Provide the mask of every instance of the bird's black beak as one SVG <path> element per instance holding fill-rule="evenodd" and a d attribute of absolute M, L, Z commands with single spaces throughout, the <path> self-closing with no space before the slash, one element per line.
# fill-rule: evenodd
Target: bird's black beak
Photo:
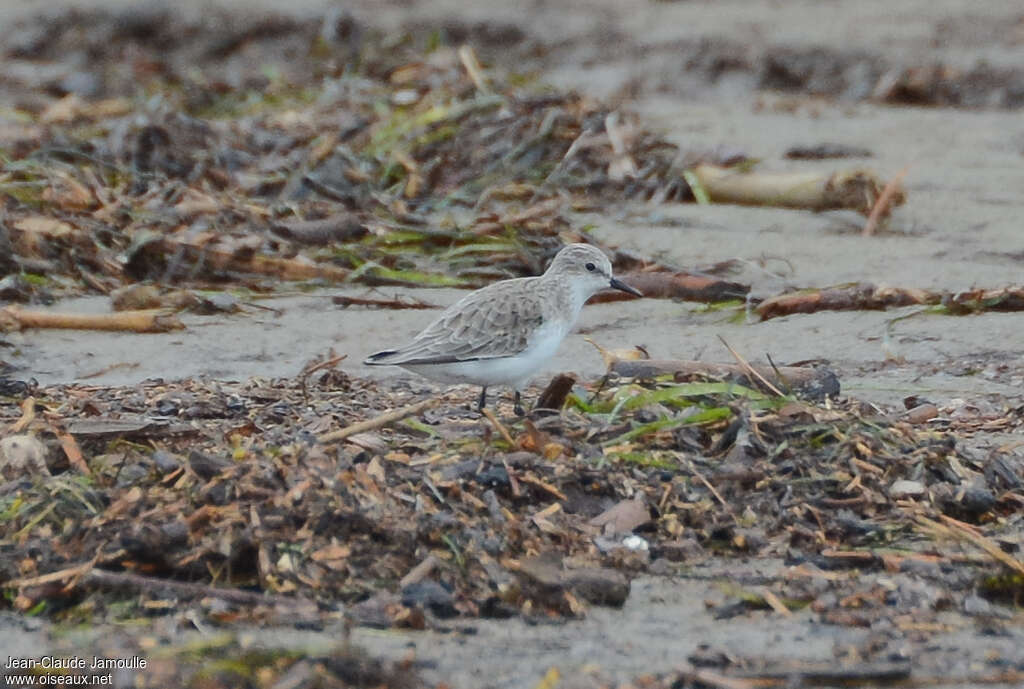
<path fill-rule="evenodd" d="M 610 287 L 618 290 L 632 294 L 638 297 L 643 297 L 644 295 L 638 290 L 620 281 L 615 278 L 611 278 L 609 284 Z"/>

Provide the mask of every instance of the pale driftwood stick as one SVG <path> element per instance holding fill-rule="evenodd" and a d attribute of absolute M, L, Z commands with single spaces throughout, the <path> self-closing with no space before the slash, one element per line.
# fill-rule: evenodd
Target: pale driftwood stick
<path fill-rule="evenodd" d="M 808 209 L 816 211 L 846 209 L 869 215 L 886 184 L 873 173 L 861 168 L 827 174 L 818 172 L 796 173 L 778 173 L 744 172 L 701 163 L 692 171 L 713 202 L 765 206 L 777 206 Z M 890 207 L 901 205 L 904 200 L 903 191 L 894 188 L 889 203 Z"/>
<path fill-rule="evenodd" d="M 431 554 L 409 571 L 399 582 L 399 591 L 411 585 L 419 582 L 429 575 L 440 563 L 437 557 Z"/>
<path fill-rule="evenodd" d="M 15 329 L 35 328 L 52 329 L 68 329 L 135 332 L 145 333 L 164 332 L 185 328 L 180 320 L 171 313 L 160 309 L 135 310 L 110 313 L 92 314 L 62 313 L 46 311 L 25 310 L 15 306 L 9 306 L 0 310 L 0 328 Z"/>
<path fill-rule="evenodd" d="M 615 359 L 609 363 L 609 372 L 623 377 L 634 378 L 647 378 L 667 374 L 673 374 L 678 377 L 705 376 L 715 378 L 735 379 L 747 384 L 751 384 L 745 371 L 737 364 L 716 364 L 696 361 L 647 359 L 643 360 L 629 360 Z M 834 372 L 826 368 L 798 367 L 783 366 L 776 369 L 764 366 L 751 366 L 755 371 L 775 385 L 786 386 L 812 398 L 819 398 L 838 395 L 840 390 L 839 381 Z"/>
<path fill-rule="evenodd" d="M 402 419 L 422 412 L 438 404 L 440 400 L 439 398 L 432 398 L 391 411 L 376 417 L 352 424 L 339 430 L 323 434 L 318 437 L 318 442 L 325 444 L 341 441 L 352 435 L 386 426 Z"/>

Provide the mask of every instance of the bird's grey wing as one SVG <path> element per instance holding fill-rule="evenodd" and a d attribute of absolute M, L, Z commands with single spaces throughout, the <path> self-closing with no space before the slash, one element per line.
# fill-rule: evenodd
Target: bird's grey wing
<path fill-rule="evenodd" d="M 447 309 L 409 344 L 386 357 L 381 363 L 398 364 L 437 364 L 505 357 L 520 353 L 526 349 L 533 330 L 543 323 L 542 305 L 535 295 L 521 290 L 513 293 L 485 288 L 467 296 Z"/>

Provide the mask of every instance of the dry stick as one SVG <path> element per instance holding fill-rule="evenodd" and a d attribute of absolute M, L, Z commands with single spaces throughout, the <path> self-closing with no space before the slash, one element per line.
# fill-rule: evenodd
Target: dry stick
<path fill-rule="evenodd" d="M 199 583 L 176 581 L 127 573 L 112 572 L 99 569 L 92 569 L 83 576 L 84 583 L 107 586 L 118 589 L 132 589 L 145 592 L 167 591 L 179 596 L 188 597 L 215 597 L 231 603 L 242 605 L 251 605 L 270 604 L 294 607 L 316 606 L 313 602 L 300 597 L 289 597 L 272 594 L 266 594 L 231 588 L 221 588 Z"/>
<path fill-rule="evenodd" d="M 355 434 L 383 427 L 405 418 L 422 412 L 438 404 L 440 398 L 431 398 L 381 415 L 377 417 L 352 424 L 339 430 L 323 434 L 318 437 L 318 442 L 325 444 L 337 442 Z"/>
<path fill-rule="evenodd" d="M 9 580 L 3 583 L 3 588 L 15 588 L 19 589 L 44 585 L 80 577 L 85 574 L 92 568 L 94 561 L 90 561 L 71 567 L 41 575 L 30 577 Z"/>
<path fill-rule="evenodd" d="M 429 555 L 409 571 L 399 582 L 399 591 L 411 585 L 419 582 L 429 575 L 440 563 L 439 559 L 433 555 Z"/>
<path fill-rule="evenodd" d="M 415 310 L 426 309 L 435 309 L 440 308 L 440 306 L 417 299 L 411 300 L 404 300 L 400 298 L 390 299 L 378 299 L 362 297 L 335 296 L 331 298 L 333 304 L 344 307 L 353 306 L 364 306 L 395 309 L 411 309 Z"/>
<path fill-rule="evenodd" d="M 59 440 L 63 451 L 68 460 L 70 465 L 86 475 L 91 475 L 91 472 L 84 458 L 80 448 L 74 436 L 65 430 L 59 420 L 50 420 L 50 429 Z"/>
<path fill-rule="evenodd" d="M 751 380 L 757 379 L 763 383 L 768 389 L 779 397 L 786 396 L 778 388 L 771 383 L 755 369 L 735 350 L 719 335 L 718 338 L 737 361 L 740 366 L 746 373 Z"/>
<path fill-rule="evenodd" d="M 467 44 L 461 46 L 458 50 L 458 55 L 468 75 L 473 82 L 477 90 L 482 94 L 489 94 L 490 90 L 488 86 L 481 66 L 472 47 Z"/>
<path fill-rule="evenodd" d="M 300 373 L 299 379 L 304 399 L 307 397 L 307 392 L 306 383 L 310 375 L 319 370 L 326 368 L 332 368 L 341 361 L 347 358 L 348 354 L 342 354 L 328 359 L 303 369 Z"/>
<path fill-rule="evenodd" d="M 89 379 L 99 377 L 112 371 L 124 368 L 132 369 L 140 367 L 140 363 L 136 362 L 122 362 L 118 363 L 115 363 L 97 370 L 83 374 L 77 377 L 80 379 Z"/>
<path fill-rule="evenodd" d="M 555 486 L 540 479 L 527 474 L 521 477 L 520 481 L 539 488 L 547 492 L 562 501 L 567 501 L 568 497 Z"/>
<path fill-rule="evenodd" d="M 1024 563 L 1005 552 L 997 545 L 986 537 L 976 533 L 967 525 L 944 515 L 939 515 L 941 520 L 950 526 L 937 523 L 922 516 L 917 517 L 919 521 L 929 527 L 941 533 L 945 533 L 969 542 L 985 552 L 991 557 L 1024 577 Z"/>
<path fill-rule="evenodd" d="M 691 170 L 714 203 L 733 203 L 761 206 L 776 206 L 817 210 L 849 209 L 866 215 L 872 210 L 868 204 L 885 185 L 874 173 L 863 169 L 850 169 L 827 174 L 817 172 L 801 173 L 781 173 L 739 172 L 732 168 L 724 168 L 707 164 L 699 164 Z M 897 205 L 903 201 L 899 188 L 892 192 L 891 204 Z"/>
<path fill-rule="evenodd" d="M 9 433 L 14 434 L 20 433 L 32 423 L 36 419 L 35 408 L 35 398 L 30 396 L 23 401 L 20 406 L 22 414 L 18 421 L 10 428 Z"/>
<path fill-rule="evenodd" d="M 516 477 L 515 473 L 509 464 L 506 457 L 502 456 L 502 462 L 508 476 L 511 490 L 514 497 L 518 498 L 521 494 L 521 490 L 518 479 Z"/>
<path fill-rule="evenodd" d="M 766 685 L 751 679 L 731 677 L 708 669 L 699 669 L 692 672 L 683 673 L 700 683 L 718 689 L 758 689 Z"/>
<path fill-rule="evenodd" d="M 737 517 L 729 504 L 724 499 L 714 486 L 710 483 L 696 467 L 693 462 L 688 460 L 690 470 L 709 490 L 713 495 L 723 506 L 735 522 L 738 521 Z"/>
<path fill-rule="evenodd" d="M 136 310 L 97 314 L 73 314 L 42 311 L 23 310 L 15 306 L 9 306 L 0 310 L 0 323 L 8 321 L 18 328 L 68 329 L 139 332 L 141 333 L 164 332 L 185 328 L 180 320 L 171 313 L 161 309 Z"/>
<path fill-rule="evenodd" d="M 483 415 L 488 419 L 505 440 L 509 443 L 510 447 L 514 449 L 516 445 L 508 431 L 500 421 L 495 416 L 491 410 L 484 408 L 482 411 Z"/>
<path fill-rule="evenodd" d="M 347 358 L 348 354 L 342 354 L 318 363 L 302 371 L 301 376 L 306 377 L 317 371 L 326 368 L 330 368 L 334 366 L 338 363 Z"/>
<path fill-rule="evenodd" d="M 775 593 L 767 589 L 762 589 L 761 594 L 766 603 L 777 613 L 787 617 L 792 617 L 792 612 L 788 608 L 778 597 Z"/>
<path fill-rule="evenodd" d="M 900 188 L 903 179 L 909 170 L 909 166 L 906 166 L 887 182 L 872 208 L 868 218 L 862 231 L 862 236 L 871 236 L 874 232 L 883 215 L 888 209 L 893 198 Z"/>

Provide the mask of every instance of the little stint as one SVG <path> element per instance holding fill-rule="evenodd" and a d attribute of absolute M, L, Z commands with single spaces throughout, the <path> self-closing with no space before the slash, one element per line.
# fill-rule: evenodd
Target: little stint
<path fill-rule="evenodd" d="M 439 317 L 403 347 L 377 352 L 363 362 L 368 365 L 395 365 L 440 382 L 473 384 L 482 386 L 477 409 L 482 412 L 486 402 L 487 387 L 495 385 L 511 385 L 514 392 L 515 414 L 523 415 L 520 389 L 529 377 L 550 359 L 575 323 L 584 303 L 597 292 L 609 287 L 640 296 L 641 292 L 613 278 L 611 262 L 602 251 L 590 245 L 577 243 L 560 249 L 545 273 L 539 277 L 519 278 L 501 281 L 472 292 L 444 310 Z"/>

